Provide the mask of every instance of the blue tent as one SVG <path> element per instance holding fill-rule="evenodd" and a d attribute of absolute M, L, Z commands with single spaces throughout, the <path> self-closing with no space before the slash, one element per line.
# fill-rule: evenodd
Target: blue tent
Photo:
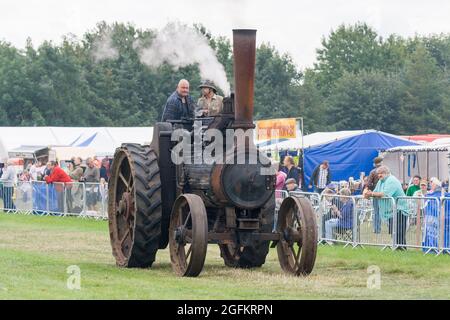
<path fill-rule="evenodd" d="M 349 177 L 359 178 L 361 172 L 365 172 L 367 176 L 373 168 L 373 159 L 377 156 L 379 151 L 398 146 L 404 146 L 417 145 L 417 143 L 383 132 L 373 130 L 359 131 L 354 135 L 320 144 L 307 147 L 304 150 L 304 162 L 305 182 L 309 185 L 310 178 L 315 167 L 325 160 L 329 161 L 333 181 L 348 180 Z"/>

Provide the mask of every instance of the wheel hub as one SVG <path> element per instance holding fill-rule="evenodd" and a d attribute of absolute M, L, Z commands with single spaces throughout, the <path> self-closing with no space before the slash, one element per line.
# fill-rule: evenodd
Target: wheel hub
<path fill-rule="evenodd" d="M 177 243 L 181 245 L 184 245 L 185 243 L 185 228 L 183 226 L 179 226 L 174 232 L 174 238 Z"/>
<path fill-rule="evenodd" d="M 133 210 L 132 195 L 128 192 L 124 192 L 126 193 L 123 193 L 121 198 L 118 204 L 117 210 L 118 214 L 124 215 L 127 220 L 132 214 Z"/>

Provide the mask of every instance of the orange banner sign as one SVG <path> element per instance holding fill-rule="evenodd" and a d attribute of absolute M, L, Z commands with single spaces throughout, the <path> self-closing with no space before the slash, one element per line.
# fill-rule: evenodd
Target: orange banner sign
<path fill-rule="evenodd" d="M 264 120 L 256 121 L 257 127 L 257 141 L 276 139 L 296 139 L 296 118 L 284 118 L 282 119 L 276 119 Z"/>

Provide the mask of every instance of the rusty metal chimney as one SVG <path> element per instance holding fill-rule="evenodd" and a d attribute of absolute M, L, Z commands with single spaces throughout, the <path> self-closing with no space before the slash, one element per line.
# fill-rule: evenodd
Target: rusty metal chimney
<path fill-rule="evenodd" d="M 254 128 L 253 120 L 254 98 L 255 57 L 256 51 L 256 30 L 246 29 L 234 29 L 233 34 L 234 73 L 235 87 L 235 121 L 233 127 L 245 129 Z"/>

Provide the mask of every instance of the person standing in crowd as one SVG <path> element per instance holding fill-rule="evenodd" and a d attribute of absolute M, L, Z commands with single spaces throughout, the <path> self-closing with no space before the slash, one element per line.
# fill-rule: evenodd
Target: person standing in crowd
<path fill-rule="evenodd" d="M 42 181 L 43 179 L 44 174 L 45 170 L 45 167 L 40 160 L 38 160 L 31 166 L 30 170 L 31 180 L 34 181 Z"/>
<path fill-rule="evenodd" d="M 93 160 L 95 167 L 99 168 L 100 170 L 101 164 L 101 163 L 98 159 L 96 155 L 95 157 L 94 155 Z"/>
<path fill-rule="evenodd" d="M 368 190 L 373 191 L 375 188 L 378 182 L 378 178 L 377 169 L 383 165 L 383 158 L 381 157 L 375 157 L 373 160 L 373 165 L 374 167 L 375 168 L 370 171 L 367 183 L 367 186 Z"/>
<path fill-rule="evenodd" d="M 367 198 L 376 198 L 391 197 L 395 200 L 400 197 L 405 197 L 401 182 L 397 178 L 390 174 L 390 169 L 386 166 L 383 165 L 377 168 L 378 181 L 374 191 L 367 190 L 364 195 Z M 397 221 L 396 228 L 396 237 L 395 241 L 398 246 L 397 249 L 406 250 L 405 243 L 406 245 L 406 230 L 408 215 L 408 208 L 405 201 L 398 201 L 396 206 L 397 212 L 395 212 Z M 394 209 L 391 202 L 386 200 L 379 202 L 379 211 L 380 215 L 383 220 L 388 220 L 389 226 L 389 233 L 392 234 L 393 228 L 393 211 Z"/>
<path fill-rule="evenodd" d="M 49 161 L 47 164 L 47 172 L 44 177 L 44 181 L 48 184 L 54 184 L 54 189 L 57 193 L 58 207 L 58 212 L 64 212 L 64 183 L 70 183 L 71 179 L 69 175 L 60 167 L 56 161 Z"/>
<path fill-rule="evenodd" d="M 83 194 L 84 188 L 82 184 L 76 183 L 72 183 L 70 187 L 67 190 L 67 203 L 69 212 L 74 213 L 78 213 L 82 211 L 83 203 Z M 80 182 L 82 179 L 84 171 L 81 166 L 82 162 L 82 157 L 76 157 L 72 159 L 71 164 L 69 168 L 69 175 L 73 182 Z"/>
<path fill-rule="evenodd" d="M 86 161 L 87 167 L 83 175 L 82 181 L 88 183 L 86 186 L 86 203 L 89 210 L 95 210 L 95 206 L 97 203 L 99 188 L 98 184 L 100 181 L 100 170 L 96 167 L 92 158 L 88 158 Z"/>
<path fill-rule="evenodd" d="M 439 199 L 445 195 L 445 191 L 442 187 L 442 183 L 437 177 L 431 177 L 430 180 L 430 185 L 431 189 L 425 196 L 425 198 L 434 198 L 426 201 L 424 207 L 423 236 L 422 241 L 423 251 L 427 252 L 428 248 L 439 248 L 440 228 L 440 218 L 441 210 L 440 203 Z"/>
<path fill-rule="evenodd" d="M 30 182 L 31 180 L 31 173 L 30 175 L 31 164 L 29 164 L 26 169 L 22 172 L 19 178 L 20 185 L 19 183 L 18 187 L 18 191 L 19 189 L 22 195 L 22 199 L 23 203 L 27 203 L 30 195 L 31 195 L 31 191 L 32 187 Z"/>
<path fill-rule="evenodd" d="M 420 183 L 420 189 L 416 191 L 413 195 L 413 197 L 424 197 L 428 192 L 427 188 L 428 186 L 427 181 L 425 180 L 421 180 Z"/>
<path fill-rule="evenodd" d="M 300 182 L 301 174 L 300 169 L 296 166 L 293 157 L 289 156 L 285 156 L 283 160 L 283 164 L 286 169 L 286 181 L 289 179 L 294 179 L 295 183 L 300 186 Z"/>
<path fill-rule="evenodd" d="M 316 167 L 313 172 L 310 181 L 309 189 L 310 188 L 314 187 L 314 192 L 321 194 L 322 192 L 331 181 L 331 173 L 328 160 L 324 160 L 321 164 Z"/>
<path fill-rule="evenodd" d="M 109 164 L 109 160 L 106 156 L 106 158 L 103 158 L 101 162 L 100 173 L 100 178 L 103 178 L 107 183 L 109 180 L 109 171 L 110 169 Z"/>
<path fill-rule="evenodd" d="M 176 91 L 171 94 L 168 99 L 165 105 L 162 116 L 162 122 L 170 120 L 180 120 L 184 118 L 188 118 L 190 119 L 194 118 L 194 113 L 196 109 L 196 105 L 192 98 L 189 94 L 189 83 L 185 78 L 179 81 Z"/>
<path fill-rule="evenodd" d="M 198 101 L 197 104 L 196 116 L 215 116 L 221 113 L 223 108 L 223 97 L 217 94 L 217 89 L 212 81 L 206 80 L 199 87 L 201 90 L 201 96 Z"/>
<path fill-rule="evenodd" d="M 6 163 L 4 168 L 3 173 L 0 179 L 3 183 L 3 201 L 5 210 L 15 210 L 15 205 L 13 201 L 13 197 L 14 187 L 17 178 L 16 171 L 13 160 L 9 159 Z"/>
<path fill-rule="evenodd" d="M 69 175 L 72 180 L 76 182 L 80 181 L 83 175 L 83 168 L 81 167 L 82 161 L 81 157 L 76 157 L 75 159 L 74 157 L 72 164 L 73 164 L 72 168 L 69 169 Z"/>
<path fill-rule="evenodd" d="M 438 178 L 434 177 L 430 178 L 430 191 L 425 195 L 428 197 L 435 197 L 439 198 L 442 197 L 444 192 L 445 192 L 442 187 L 442 183 Z"/>
<path fill-rule="evenodd" d="M 279 164 L 278 170 L 276 174 L 276 184 L 275 189 L 278 190 L 283 190 L 283 188 L 284 188 L 287 175 L 282 169 L 281 165 Z"/>
<path fill-rule="evenodd" d="M 72 181 L 69 175 L 60 167 L 56 161 L 49 161 L 47 164 L 48 174 L 44 176 L 44 180 L 49 184 L 54 183 L 68 183 Z"/>
<path fill-rule="evenodd" d="M 420 185 L 421 177 L 417 175 L 416 174 L 413 178 L 412 183 L 408 188 L 406 192 L 406 196 L 410 196 L 411 197 L 413 196 L 415 192 L 420 190 Z"/>
<path fill-rule="evenodd" d="M 370 191 L 374 191 L 375 188 L 378 182 L 378 178 L 377 169 L 383 165 L 383 158 L 381 157 L 375 157 L 373 160 L 373 165 L 374 167 L 369 174 L 365 190 Z M 379 234 L 381 231 L 381 220 L 379 212 L 379 200 L 374 198 L 373 203 L 374 212 L 373 221 L 374 234 Z M 364 190 L 363 193 L 365 192 Z"/>

